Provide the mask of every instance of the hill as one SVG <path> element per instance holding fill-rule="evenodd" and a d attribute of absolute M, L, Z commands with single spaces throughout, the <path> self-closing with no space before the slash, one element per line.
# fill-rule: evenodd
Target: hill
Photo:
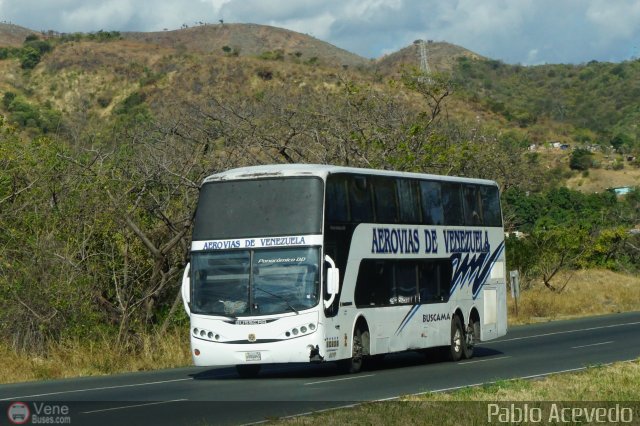
<path fill-rule="evenodd" d="M 451 72 L 456 66 L 459 58 L 466 58 L 474 60 L 481 60 L 485 58 L 465 48 L 446 42 L 434 42 L 430 40 L 424 43 L 431 72 Z M 399 74 L 405 66 L 419 66 L 420 62 L 420 48 L 421 40 L 416 40 L 414 43 L 398 51 L 382 57 L 377 60 L 373 66 L 377 71 L 384 75 Z"/>
<path fill-rule="evenodd" d="M 70 34 L 49 33 L 44 41 L 31 41 L 28 46 L 40 51 L 40 56 L 26 64 L 21 39 L 36 32 L 10 24 L 0 24 L 0 41 L 15 48 L 0 63 L 0 91 L 22 101 L 10 108 L 11 101 L 7 98 L 0 112 L 30 129 L 50 128 L 46 120 L 24 110 L 28 104 L 42 115 L 61 114 L 65 125 L 57 128 L 86 128 L 86 120 L 98 127 L 123 114 L 122 104 L 131 96 L 153 114 L 161 114 L 167 100 L 203 102 L 211 92 L 252 96 L 276 85 L 287 90 L 305 87 L 320 93 L 338 88 L 345 80 L 387 91 L 387 80 L 396 79 L 408 69 L 420 66 L 420 41 L 374 61 L 366 59 L 308 35 L 274 27 L 252 24 L 205 24 L 173 31 L 149 32 Z M 597 145 L 603 150 L 613 144 L 632 154 L 637 151 L 640 143 L 636 122 L 639 117 L 635 100 L 640 92 L 640 61 L 617 64 L 549 65 L 530 67 L 504 64 L 450 43 L 429 41 L 424 44 L 431 71 L 445 74 L 452 84 L 449 95 L 440 106 L 450 119 L 494 129 L 523 147 L 533 144 L 540 146 L 558 141 L 572 146 Z M 424 100 L 396 87 L 397 95 L 413 110 L 424 108 Z M 554 161 L 550 169 L 567 168 L 569 154 L 564 152 L 564 161 Z M 34 70 L 24 73 L 25 66 Z"/>
<path fill-rule="evenodd" d="M 0 47 L 17 47 L 21 46 L 27 36 L 31 34 L 38 34 L 37 32 L 26 28 L 11 24 L 2 22 L 4 23 L 0 23 Z"/>
<path fill-rule="evenodd" d="M 323 64 L 331 66 L 365 66 L 369 61 L 362 57 L 307 35 L 284 29 L 269 26 L 253 24 L 228 24 L 207 24 L 173 31 L 153 32 L 130 32 L 122 34 L 124 38 L 169 48 L 194 52 L 230 56 L 278 58 L 302 62 L 314 62 L 320 60 Z"/>

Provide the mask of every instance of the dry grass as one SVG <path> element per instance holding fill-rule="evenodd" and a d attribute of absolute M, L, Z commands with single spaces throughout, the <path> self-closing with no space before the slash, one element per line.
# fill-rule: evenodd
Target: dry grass
<path fill-rule="evenodd" d="M 513 405 L 521 408 L 525 406 L 540 407 L 544 414 L 543 418 L 547 419 L 552 411 L 552 404 L 559 410 L 565 407 L 576 408 L 613 407 L 617 404 L 621 407 L 630 407 L 638 413 L 640 397 L 640 359 L 632 362 L 622 362 L 607 366 L 591 367 L 577 373 L 552 375 L 540 380 L 518 380 L 502 381 L 478 387 L 467 388 L 449 393 L 431 393 L 403 398 L 397 402 L 366 403 L 352 408 L 336 410 L 318 414 L 274 421 L 269 424 L 297 424 L 314 425 L 337 424 L 364 425 L 395 425 L 417 424 L 437 425 L 486 424 L 488 417 L 488 404 L 496 404 L 501 408 Z M 540 424 L 549 424 L 545 420 Z M 524 424 L 517 420 L 516 424 Z"/>
<path fill-rule="evenodd" d="M 633 167 L 626 163 L 623 170 L 589 169 L 588 176 L 585 177 L 579 174 L 567 180 L 567 187 L 586 193 L 603 192 L 608 188 L 630 186 L 640 186 L 640 168 Z"/>
<path fill-rule="evenodd" d="M 516 380 L 502 381 L 474 388 L 467 388 L 451 393 L 436 393 L 407 397 L 408 401 L 457 401 L 461 400 L 478 401 L 640 401 L 640 389 L 637 385 L 640 381 L 640 359 L 630 362 L 621 362 L 606 366 L 593 366 L 579 372 L 555 374 L 539 380 Z"/>
<path fill-rule="evenodd" d="M 518 304 L 518 315 L 516 315 L 514 300 L 508 295 L 509 320 L 510 324 L 520 324 L 558 319 L 640 310 L 640 278 L 612 272 L 607 270 L 579 270 L 581 271 L 567 272 L 562 274 L 554 280 L 559 287 L 568 279 L 568 283 L 563 291 L 559 293 L 554 293 L 540 283 L 534 283 L 531 289 L 522 292 Z"/>
<path fill-rule="evenodd" d="M 5 345 L 0 345 L 0 383 L 7 383 L 68 377 L 108 375 L 116 373 L 158 369 L 190 365 L 189 338 L 187 330 L 177 329 L 168 332 L 161 338 L 152 335 L 140 336 L 137 351 L 120 350 L 114 347 L 113 341 L 107 339 L 95 341 L 66 340 L 49 346 L 46 357 L 33 356 L 25 352 L 17 352 Z"/>

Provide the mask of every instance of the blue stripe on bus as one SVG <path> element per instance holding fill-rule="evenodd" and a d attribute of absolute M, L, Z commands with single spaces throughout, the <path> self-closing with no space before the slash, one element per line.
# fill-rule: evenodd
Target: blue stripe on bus
<path fill-rule="evenodd" d="M 406 326 L 411 319 L 417 312 L 421 305 L 422 304 L 415 304 L 409 311 L 403 319 L 401 323 L 395 333 L 395 335 L 398 335 Z"/>
<path fill-rule="evenodd" d="M 461 288 L 467 285 L 472 285 L 472 296 L 474 300 L 478 297 L 490 274 L 491 269 L 504 249 L 504 242 L 501 242 L 493 253 L 483 253 L 470 259 L 470 254 L 466 254 L 463 259 L 463 253 L 454 253 L 451 257 L 452 265 L 454 268 L 451 284 L 450 297 L 454 293 L 457 288 Z"/>

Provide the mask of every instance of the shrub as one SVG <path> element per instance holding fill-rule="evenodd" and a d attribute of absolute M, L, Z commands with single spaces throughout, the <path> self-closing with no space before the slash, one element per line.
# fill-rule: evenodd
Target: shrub
<path fill-rule="evenodd" d="M 589 169 L 592 164 L 592 153 L 587 150 L 581 148 L 577 148 L 572 152 L 569 165 L 571 169 L 580 171 Z"/>
<path fill-rule="evenodd" d="M 284 51 L 281 49 L 277 49 L 273 51 L 266 51 L 259 55 L 259 58 L 265 60 L 269 60 L 280 61 L 284 60 Z"/>
<path fill-rule="evenodd" d="M 22 50 L 21 61 L 21 67 L 24 69 L 33 69 L 40 61 L 41 57 L 41 53 L 37 50 L 32 47 L 26 47 Z"/>

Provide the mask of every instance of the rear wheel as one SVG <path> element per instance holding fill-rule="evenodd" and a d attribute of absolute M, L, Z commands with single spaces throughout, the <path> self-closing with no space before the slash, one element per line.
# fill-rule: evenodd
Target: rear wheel
<path fill-rule="evenodd" d="M 259 373 L 261 366 L 260 364 L 248 364 L 244 365 L 236 365 L 236 369 L 239 375 L 243 378 L 251 378 L 256 377 Z"/>
<path fill-rule="evenodd" d="M 463 356 L 463 348 L 465 345 L 465 339 L 461 321 L 458 315 L 453 317 L 451 325 L 451 335 L 449 353 L 450 359 L 455 362 L 460 361 Z"/>
<path fill-rule="evenodd" d="M 479 335 L 480 331 L 479 329 L 480 325 L 478 321 L 470 322 L 464 335 L 463 356 L 465 359 L 469 359 L 473 357 L 474 350 L 475 344 L 479 339 Z"/>

